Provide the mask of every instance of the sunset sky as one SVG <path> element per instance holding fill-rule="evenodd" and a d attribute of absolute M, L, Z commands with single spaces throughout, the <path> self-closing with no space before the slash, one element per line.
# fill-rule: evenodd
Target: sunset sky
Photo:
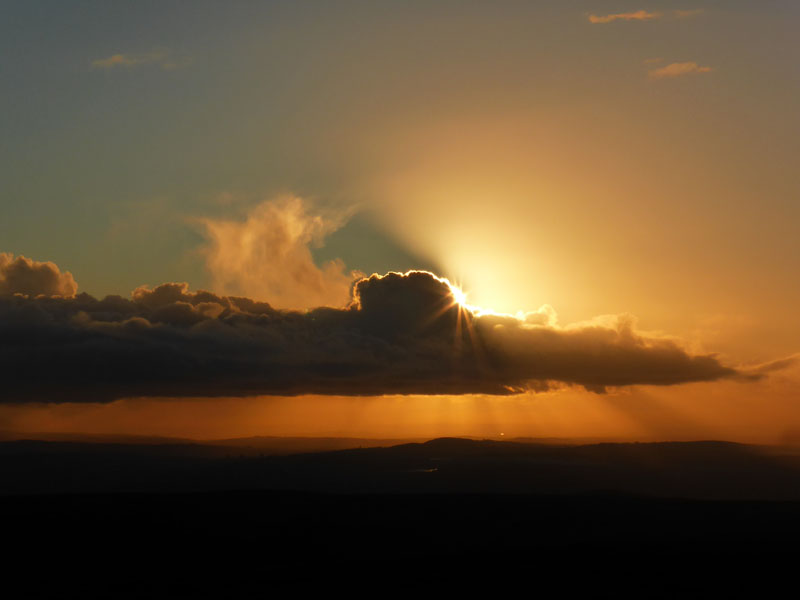
<path fill-rule="evenodd" d="M 663 2 L 416 2 L 6 2 L 0 20 L 0 345 L 0 427 L 1 431 L 152 434 L 207 438 L 253 435 L 590 437 L 608 439 L 722 439 L 771 443 L 800 440 L 800 110 L 800 4 L 792 0 Z M 414 269 L 438 275 L 375 276 Z M 450 284 L 467 294 L 460 306 Z"/>

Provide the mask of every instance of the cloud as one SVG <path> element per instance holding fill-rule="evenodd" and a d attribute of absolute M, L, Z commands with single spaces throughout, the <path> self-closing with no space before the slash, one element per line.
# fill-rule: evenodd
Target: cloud
<path fill-rule="evenodd" d="M 630 21 L 644 21 L 653 20 L 661 18 L 664 14 L 657 12 L 648 12 L 644 10 L 634 12 L 610 14 L 601 16 L 592 14 L 588 16 L 588 20 L 594 24 L 604 24 L 619 20 Z"/>
<path fill-rule="evenodd" d="M 609 15 L 598 15 L 590 14 L 587 19 L 593 24 L 605 24 L 617 21 L 647 21 L 661 19 L 665 13 L 657 12 L 650 12 L 643 10 L 639 10 L 634 12 L 607 14 Z M 704 9 L 689 9 L 685 10 L 675 10 L 671 11 L 671 15 L 679 19 L 690 18 L 704 13 Z"/>
<path fill-rule="evenodd" d="M 18 294 L 33 296 L 41 295 L 54 296 L 74 296 L 77 291 L 77 285 L 71 273 L 67 272 L 62 273 L 54 263 L 35 261 L 22 256 L 15 258 L 13 254 L 7 253 L 0 253 L 0 296 Z"/>
<path fill-rule="evenodd" d="M 347 214 L 324 215 L 310 213 L 305 203 L 299 198 L 287 197 L 276 200 L 264 202 L 252 209 L 243 221 L 216 219 L 199 219 L 209 241 L 204 252 L 215 290 L 223 294 L 248 296 L 284 308 L 309 308 L 321 306 L 345 306 L 350 300 L 352 284 L 359 274 L 346 272 L 344 264 L 339 260 L 329 261 L 320 267 L 315 264 L 309 246 L 322 244 L 325 237 L 345 224 Z"/>
<path fill-rule="evenodd" d="M 448 282 L 424 271 L 369 276 L 355 283 L 351 304 L 342 308 L 323 307 L 303 312 L 281 310 L 249 298 L 190 291 L 187 284 L 172 283 L 136 289 L 129 300 L 115 295 L 98 300 L 84 293 L 73 297 L 7 296 L 0 299 L 0 402 L 100 402 L 123 398 L 324 394 L 329 395 L 508 393 L 547 389 L 552 382 L 578 385 L 600 393 L 608 387 L 640 384 L 667 385 L 740 376 L 736 370 L 720 363 L 714 355 L 692 355 L 674 340 L 637 333 L 632 318 L 624 316 L 567 328 L 555 327 L 551 308 L 539 312 L 547 318 L 520 319 L 503 315 L 474 313 L 456 304 Z"/>
<path fill-rule="evenodd" d="M 679 63 L 672 63 L 663 67 L 649 71 L 648 75 L 650 79 L 655 79 L 672 78 L 692 74 L 698 74 L 707 73 L 712 71 L 712 67 L 700 66 L 694 62 L 681 62 Z"/>
<path fill-rule="evenodd" d="M 743 371 L 743 376 L 747 378 L 758 378 L 772 372 L 784 370 L 792 367 L 800 363 L 800 354 L 794 354 L 787 357 L 752 366 Z"/>
<path fill-rule="evenodd" d="M 690 9 L 686 10 L 676 10 L 672 12 L 678 18 L 690 18 L 705 13 L 704 9 Z"/>
<path fill-rule="evenodd" d="M 184 58 L 174 58 L 168 49 L 158 49 L 147 53 L 137 54 L 124 54 L 120 53 L 111 55 L 105 58 L 92 60 L 91 65 L 92 69 L 103 69 L 107 70 L 119 67 L 124 67 L 129 68 L 140 65 L 149 64 L 158 64 L 163 70 L 171 70 L 189 65 L 190 61 Z"/>

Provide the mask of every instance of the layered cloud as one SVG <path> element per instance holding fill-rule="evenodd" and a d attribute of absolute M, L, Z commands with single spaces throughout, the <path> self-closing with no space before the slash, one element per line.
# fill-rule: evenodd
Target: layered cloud
<path fill-rule="evenodd" d="M 623 317 L 566 328 L 557 327 L 546 309 L 529 319 L 474 312 L 456 303 L 450 284 L 428 272 L 376 274 L 355 283 L 351 304 L 343 308 L 318 308 L 304 312 L 280 310 L 249 298 L 190 291 L 185 283 L 136 289 L 129 300 L 115 295 L 98 300 L 84 293 L 71 297 L 15 294 L 0 297 L 0 402 L 109 401 L 120 398 L 323 394 L 334 395 L 512 393 L 545 388 L 554 383 L 579 385 L 600 393 L 607 387 L 639 384 L 668 385 L 738 376 L 737 371 L 720 363 L 713 355 L 692 355 L 673 340 L 643 335 L 635 330 L 633 319 Z"/>
<path fill-rule="evenodd" d="M 663 67 L 651 70 L 648 73 L 649 78 L 654 79 L 673 78 L 686 75 L 707 73 L 712 71 L 712 67 L 701 66 L 694 62 L 681 62 L 677 63 L 672 63 Z"/>

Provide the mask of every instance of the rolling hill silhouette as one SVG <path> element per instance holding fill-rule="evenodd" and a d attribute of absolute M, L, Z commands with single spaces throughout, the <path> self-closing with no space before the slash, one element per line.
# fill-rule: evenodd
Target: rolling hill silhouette
<path fill-rule="evenodd" d="M 763 594 L 793 570 L 796 541 L 800 535 L 800 460 L 793 451 L 720 442 L 566 445 L 444 438 L 418 443 L 290 454 L 268 454 L 251 443 L 188 443 L 180 440 L 125 443 L 26 440 L 0 443 L 0 509 L 6 517 L 3 540 L 11 551 L 5 566 L 31 596 L 99 590 L 113 597 L 196 597 L 328 590 L 341 587 L 381 594 L 400 589 L 413 593 L 492 593 L 513 588 L 604 597 L 716 597 L 723 591 Z"/>
<path fill-rule="evenodd" d="M 296 439 L 283 443 L 256 439 L 208 443 L 96 443 L 24 440 L 0 443 L 0 471 L 4 494 L 142 491 L 161 492 L 243 490 L 282 490 L 351 493 L 481 493 L 564 494 L 600 492 L 626 493 L 673 498 L 781 500 L 800 499 L 800 456 L 791 451 L 723 442 L 609 443 L 571 446 L 441 437 L 427 442 L 315 452 L 306 450 L 312 446 Z M 323 440 L 320 445 L 334 447 L 359 443 L 355 440 Z"/>

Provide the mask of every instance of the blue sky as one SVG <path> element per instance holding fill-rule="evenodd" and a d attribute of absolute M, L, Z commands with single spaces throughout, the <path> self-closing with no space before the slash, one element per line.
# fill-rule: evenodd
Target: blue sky
<path fill-rule="evenodd" d="M 654 326 L 675 325 L 674 311 L 749 313 L 757 309 L 756 299 L 730 303 L 742 272 L 781 310 L 799 295 L 790 264 L 797 260 L 798 58 L 796 2 L 333 2 L 5 2 L 0 27 L 0 176 L 4 218 L 0 222 L 2 250 L 53 261 L 72 271 L 85 292 L 125 294 L 138 285 L 181 279 L 201 288 L 211 282 L 201 251 L 205 240 L 195 218 L 243 219 L 250 207 L 282 194 L 298 195 L 317 207 L 340 209 L 355 217 L 314 252 L 320 261 L 341 257 L 349 268 L 367 271 L 426 266 L 466 280 L 476 297 L 509 309 L 550 302 L 573 320 L 620 309 L 648 316 Z M 476 266 L 475 248 L 493 265 L 510 262 L 537 282 L 495 293 L 509 272 Z M 647 74 L 668 65 L 692 63 L 699 71 L 657 81 Z M 591 24 L 589 15 L 630 14 L 643 9 L 658 18 Z M 716 273 L 717 289 L 698 292 L 708 272 Z M 118 54 L 127 64 L 97 66 Z M 647 282 L 648 268 L 665 276 Z M 530 231 L 515 231 L 517 223 L 531 223 Z M 679 18 L 676 9 L 696 12 Z"/>

